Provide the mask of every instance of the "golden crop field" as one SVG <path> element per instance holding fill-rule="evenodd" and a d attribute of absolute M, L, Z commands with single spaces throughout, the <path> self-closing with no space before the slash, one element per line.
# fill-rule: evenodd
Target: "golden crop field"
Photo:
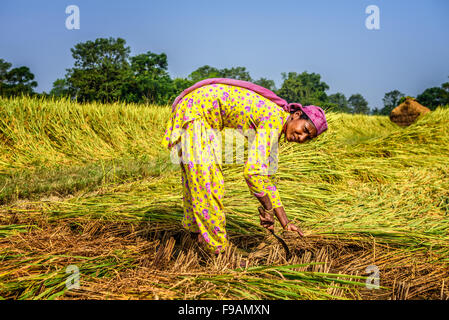
<path fill-rule="evenodd" d="M 170 106 L 150 106 L 127 104 L 79 104 L 66 100 L 50 100 L 21 97 L 0 100 L 0 297 L 6 299 L 369 299 L 449 299 L 449 108 L 440 108 L 419 118 L 417 122 L 405 128 L 393 124 L 388 117 L 327 113 L 329 130 L 315 140 L 302 144 L 281 143 L 277 182 L 288 217 L 295 219 L 306 233 L 304 239 L 281 231 L 278 223 L 277 231 L 289 244 L 293 257 L 287 262 L 282 246 L 259 224 L 256 199 L 250 195 L 243 177 L 243 166 L 238 164 L 224 165 L 227 228 L 233 245 L 225 253 L 214 259 L 201 249 L 181 227 L 182 209 L 182 190 L 179 167 L 171 163 L 168 151 L 163 149 L 160 143 L 170 111 Z M 76 289 L 66 287 L 67 268 L 73 264 L 79 269 L 80 286 Z M 366 288 L 368 266 L 375 266 L 379 269 L 380 289 Z M 242 257 L 236 247 L 249 252 L 248 266 L 240 267 Z"/>

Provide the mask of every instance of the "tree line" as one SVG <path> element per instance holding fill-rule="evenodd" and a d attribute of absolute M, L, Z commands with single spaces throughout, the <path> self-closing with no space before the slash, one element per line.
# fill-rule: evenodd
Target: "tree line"
<path fill-rule="evenodd" d="M 349 113 L 387 115 L 406 97 L 402 92 L 395 90 L 386 93 L 383 99 L 384 107 L 370 109 L 366 100 L 360 93 L 353 94 L 348 98 L 342 93 L 326 94 L 330 87 L 321 78 L 321 74 L 305 72 L 299 73 L 295 72 L 281 73 L 283 82 L 280 88 L 276 88 L 274 81 L 266 78 L 253 79 L 244 66 L 219 69 L 208 65 L 199 67 L 185 78 L 171 78 L 167 70 L 168 62 L 166 53 L 157 54 L 150 51 L 133 56 L 130 55 L 130 48 L 122 38 L 97 38 L 96 40 L 77 43 L 71 51 L 74 62 L 72 67 L 66 70 L 65 78 L 54 80 L 51 92 L 38 94 L 34 92 L 37 83 L 28 67 L 11 68 L 12 64 L 0 59 L 0 96 L 13 96 L 23 94 L 50 97 L 59 97 L 66 96 L 81 102 L 99 101 L 105 103 L 118 101 L 151 104 L 171 104 L 179 93 L 200 80 L 218 77 L 249 81 L 271 90 L 288 102 L 298 102 L 304 105 L 317 105 L 326 110 Z M 429 88 L 416 97 L 417 101 L 433 110 L 438 106 L 449 104 L 449 81 L 438 87 Z"/>

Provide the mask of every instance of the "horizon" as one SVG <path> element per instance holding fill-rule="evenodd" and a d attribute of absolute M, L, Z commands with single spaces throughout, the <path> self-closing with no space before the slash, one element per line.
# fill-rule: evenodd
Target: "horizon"
<path fill-rule="evenodd" d="M 38 82 L 37 92 L 50 92 L 54 80 L 64 77 L 67 69 L 72 67 L 74 62 L 70 50 L 75 44 L 102 37 L 124 38 L 133 55 L 147 52 L 166 53 L 168 58 L 168 72 L 172 78 L 179 77 L 185 78 L 198 67 L 209 65 L 217 68 L 246 67 L 254 81 L 262 77 L 274 80 L 278 89 L 282 83 L 281 72 L 313 72 L 321 75 L 321 80 L 329 85 L 328 95 L 341 91 L 348 98 L 353 94 L 360 93 L 365 97 L 371 109 L 383 107 L 382 99 L 385 93 L 396 89 L 407 95 L 415 97 L 427 88 L 437 86 L 449 80 L 449 22 L 445 16 L 449 11 L 449 2 L 441 0 L 407 2 L 403 0 L 387 3 L 372 0 L 343 3 L 321 0 L 311 3 L 303 1 L 280 1 L 274 4 L 268 1 L 254 1 L 240 2 L 233 0 L 222 3 L 167 1 L 134 1 L 131 5 L 124 2 L 109 3 L 103 0 L 92 3 L 86 1 L 58 2 L 53 0 L 43 3 L 20 1 L 5 1 L 0 16 L 2 58 L 12 63 L 13 67 L 28 66 Z M 78 5 L 80 12 L 80 30 L 68 30 L 65 25 L 66 17 L 65 8 L 70 5 Z M 364 24 L 368 16 L 364 11 L 368 5 L 377 5 L 380 11 L 380 30 L 368 30 Z"/>

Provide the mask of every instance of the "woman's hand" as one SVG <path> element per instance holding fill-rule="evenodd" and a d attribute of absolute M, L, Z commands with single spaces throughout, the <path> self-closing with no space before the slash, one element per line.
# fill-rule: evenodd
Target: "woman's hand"
<path fill-rule="evenodd" d="M 289 223 L 285 228 L 284 230 L 289 231 L 299 232 L 298 233 L 302 238 L 304 235 L 301 229 L 295 225 L 291 223 Z"/>
<path fill-rule="evenodd" d="M 274 225 L 275 221 L 274 220 L 274 216 L 265 211 L 266 210 L 262 207 L 259 207 L 259 213 L 260 223 L 263 227 L 268 229 L 269 230 L 274 230 Z"/>
<path fill-rule="evenodd" d="M 259 215 L 260 221 L 261 226 L 269 230 L 274 230 L 274 219 L 270 218 L 272 217 L 268 218 L 262 217 L 263 216 Z"/>

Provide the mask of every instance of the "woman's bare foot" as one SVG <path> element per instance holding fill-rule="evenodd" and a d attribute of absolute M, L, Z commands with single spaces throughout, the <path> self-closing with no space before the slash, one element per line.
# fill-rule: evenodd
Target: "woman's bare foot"
<path fill-rule="evenodd" d="M 191 232 L 190 235 L 191 235 L 191 239 L 195 240 L 200 244 L 204 242 L 202 241 L 204 241 L 202 236 L 201 233 L 195 232 Z"/>
<path fill-rule="evenodd" d="M 199 245 L 201 245 L 205 244 L 205 242 L 204 237 L 200 234 L 202 233 L 193 233 L 192 231 L 191 235 L 194 240 L 196 238 Z M 220 253 L 224 253 L 224 251 L 219 250 L 221 249 L 216 249 L 214 253 L 217 257 Z"/>
<path fill-rule="evenodd" d="M 198 233 L 197 239 L 199 244 L 203 244 L 204 243 L 204 239 L 202 235 L 200 234 L 202 233 Z"/>

